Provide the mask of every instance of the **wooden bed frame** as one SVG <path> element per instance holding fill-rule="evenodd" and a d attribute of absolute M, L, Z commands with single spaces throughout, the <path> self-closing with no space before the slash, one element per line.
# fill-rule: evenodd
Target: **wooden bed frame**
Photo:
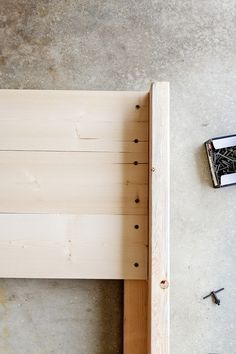
<path fill-rule="evenodd" d="M 153 83 L 150 92 L 113 92 L 10 90 L 0 90 L 0 235 L 0 277 L 28 278 L 124 279 L 124 354 L 169 354 L 169 348 L 169 88 L 168 83 Z"/>

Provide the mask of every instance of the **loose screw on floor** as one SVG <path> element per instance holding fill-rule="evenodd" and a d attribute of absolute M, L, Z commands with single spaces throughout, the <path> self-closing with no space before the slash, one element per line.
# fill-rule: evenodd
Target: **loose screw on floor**
<path fill-rule="evenodd" d="M 202 298 L 205 299 L 209 297 L 212 296 L 213 300 L 215 303 L 215 304 L 220 305 L 220 300 L 217 296 L 216 294 L 224 290 L 224 288 L 222 288 L 216 291 L 213 291 L 208 295 Z"/>

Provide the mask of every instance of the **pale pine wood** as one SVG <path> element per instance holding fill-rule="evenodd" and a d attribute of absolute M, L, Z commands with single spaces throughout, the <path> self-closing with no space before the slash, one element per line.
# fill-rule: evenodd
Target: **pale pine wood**
<path fill-rule="evenodd" d="M 150 177 L 149 182 L 149 278 L 148 341 L 147 345 L 147 285 L 145 281 L 125 280 L 124 354 L 169 354 L 169 240 L 169 146 L 168 137 L 169 95 L 167 82 L 152 85 L 150 107 L 147 92 L 32 91 L 0 90 L 0 193 L 1 197 L 0 216 L 0 277 L 9 277 L 147 279 L 147 228 L 146 224 L 147 208 L 147 161 L 146 157 L 148 142 L 148 112 L 150 108 L 149 162 Z M 140 202 L 133 206 L 134 196 Z M 140 163 L 136 166 L 131 163 L 133 159 Z M 19 214 L 24 212 L 37 214 Z"/>
<path fill-rule="evenodd" d="M 145 154 L 140 154 L 139 165 L 133 165 L 136 158 L 135 154 L 101 153 L 90 153 L 60 152 L 0 151 L 0 193 L 1 197 L 0 212 L 19 213 L 68 213 L 91 214 L 147 214 L 147 192 L 148 176 L 147 167 Z M 140 197 L 140 203 L 135 203 L 136 197 Z"/>
<path fill-rule="evenodd" d="M 147 232 L 146 221 L 148 205 L 147 201 L 148 191 L 148 93 L 142 92 L 35 91 L 27 90 L 0 90 L 0 193 L 1 197 L 0 210 L 0 277 L 84 278 L 139 279 L 147 279 Z M 134 225 L 140 225 L 136 230 Z M 138 267 L 133 266 L 138 262 Z"/>
<path fill-rule="evenodd" d="M 30 150 L 85 151 L 136 152 L 147 151 L 148 131 L 148 94 L 144 92 L 105 92 L 74 91 L 0 90 L 0 150 Z M 132 143 L 135 138 L 139 139 L 139 144 Z M 139 110 L 135 107 L 139 105 Z"/>
<path fill-rule="evenodd" d="M 149 155 L 150 167 L 149 196 L 149 343 L 148 354 L 169 354 L 169 84 L 164 83 L 157 83 L 152 85 L 150 99 L 150 132 L 149 136 L 150 156 Z"/>
<path fill-rule="evenodd" d="M 40 214 L 0 214 L 0 228 L 1 232 L 0 243 L 0 277 L 19 278 L 84 278 L 107 279 L 147 279 L 147 216 L 101 215 L 62 215 Z M 135 223 L 140 225 L 139 229 L 134 228 Z M 136 261 L 140 267 L 133 266 Z"/>
<path fill-rule="evenodd" d="M 148 295 L 148 285 L 147 281 L 125 280 L 124 283 L 124 351 L 123 349 L 124 354 L 147 354 L 147 340 L 148 336 L 147 327 L 147 317 Z"/>

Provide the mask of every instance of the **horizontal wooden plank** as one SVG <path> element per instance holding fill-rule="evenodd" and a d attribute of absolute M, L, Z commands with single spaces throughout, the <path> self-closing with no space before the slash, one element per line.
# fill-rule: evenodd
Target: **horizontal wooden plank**
<path fill-rule="evenodd" d="M 97 92 L 75 91 L 58 91 L 16 90 L 0 90 L 0 150 L 45 150 L 68 151 L 83 151 L 140 152 L 147 151 L 148 131 L 148 94 L 143 92 Z M 138 139 L 138 143 L 134 143 L 134 139 Z"/>
<path fill-rule="evenodd" d="M 136 154 L 88 153 L 54 152 L 27 152 L 0 151 L 0 193 L 1 197 L 0 212 L 37 213 L 116 214 L 147 214 L 148 174 L 148 169 L 145 154 L 141 154 L 136 166 L 133 161 L 137 158 Z"/>
<path fill-rule="evenodd" d="M 0 277 L 41 278 L 87 278 L 110 279 L 147 279 L 147 217 L 138 215 L 131 216 L 117 215 L 62 215 L 40 214 L 0 214 Z M 136 224 L 140 228 L 135 228 Z"/>
<path fill-rule="evenodd" d="M 32 150 L 77 151 L 83 151 L 138 152 L 148 151 L 147 138 L 148 123 L 143 123 L 129 122 L 125 123 L 107 122 L 83 122 L 77 123 L 65 121 L 60 121 L 56 122 L 50 121 L 19 120 L 6 120 L 0 119 L 0 150 Z M 134 143 L 135 138 L 139 139 L 139 143 Z"/>

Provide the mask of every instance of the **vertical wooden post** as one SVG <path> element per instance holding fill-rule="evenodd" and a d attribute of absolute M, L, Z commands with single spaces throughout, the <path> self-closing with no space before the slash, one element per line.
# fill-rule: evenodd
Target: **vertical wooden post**
<path fill-rule="evenodd" d="M 144 281 L 125 280 L 124 285 L 124 354 L 169 354 L 169 285 L 170 281 L 169 276 L 169 83 L 161 82 L 163 83 L 154 83 L 151 88 L 150 96 L 149 147 L 149 268 L 148 283 Z"/>
<path fill-rule="evenodd" d="M 148 329 L 149 335 L 148 354 L 169 354 L 169 253 L 169 84 L 164 82 L 152 84 L 150 96 L 150 115 L 149 154 L 149 167 L 150 171 L 149 188 L 149 292 Z"/>
<path fill-rule="evenodd" d="M 147 354 L 147 318 L 148 296 L 148 282 L 144 280 L 125 280 L 124 283 L 124 347 L 123 354 Z"/>

